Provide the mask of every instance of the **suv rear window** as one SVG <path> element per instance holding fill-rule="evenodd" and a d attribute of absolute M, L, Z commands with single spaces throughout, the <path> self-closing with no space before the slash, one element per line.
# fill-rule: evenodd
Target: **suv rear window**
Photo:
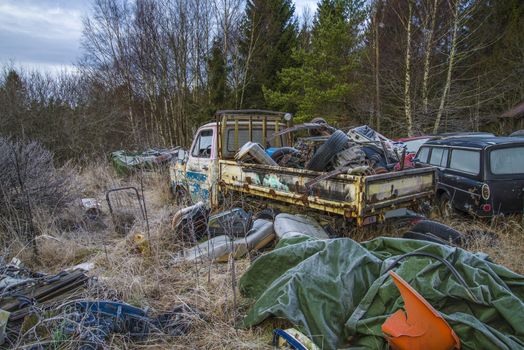
<path fill-rule="evenodd" d="M 450 164 L 449 168 L 455 170 L 477 175 L 480 173 L 480 151 L 475 151 L 456 149 L 452 150 Z"/>
<path fill-rule="evenodd" d="M 448 149 L 434 147 L 432 150 L 430 159 L 429 164 L 441 167 L 446 167 L 447 163 L 448 153 Z"/>
<path fill-rule="evenodd" d="M 429 147 L 421 147 L 417 155 L 418 160 L 423 163 L 427 163 L 428 159 L 429 149 Z"/>
<path fill-rule="evenodd" d="M 490 169 L 492 174 L 496 175 L 519 174 L 524 174 L 524 147 L 516 147 L 512 148 L 505 148 L 492 150 L 490 153 Z"/>

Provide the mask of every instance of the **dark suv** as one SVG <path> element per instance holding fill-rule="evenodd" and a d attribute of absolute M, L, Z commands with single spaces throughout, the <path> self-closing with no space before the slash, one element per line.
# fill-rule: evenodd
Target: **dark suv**
<path fill-rule="evenodd" d="M 495 137 L 479 138 L 466 137 L 459 138 L 429 141 L 420 148 L 416 157 L 420 162 L 433 165 L 439 168 L 438 175 L 437 198 L 439 207 L 443 215 L 450 215 L 453 209 L 468 212 L 478 216 L 489 217 L 500 214 L 514 214 L 523 212 L 524 170 L 524 140 L 512 137 Z"/>

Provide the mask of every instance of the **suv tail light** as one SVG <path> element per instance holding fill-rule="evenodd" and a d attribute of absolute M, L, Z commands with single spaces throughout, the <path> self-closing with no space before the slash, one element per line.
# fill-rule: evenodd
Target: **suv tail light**
<path fill-rule="evenodd" d="M 488 185 L 487 184 L 483 184 L 481 189 L 481 193 L 482 197 L 484 200 L 488 200 L 490 197 L 490 189 Z"/>

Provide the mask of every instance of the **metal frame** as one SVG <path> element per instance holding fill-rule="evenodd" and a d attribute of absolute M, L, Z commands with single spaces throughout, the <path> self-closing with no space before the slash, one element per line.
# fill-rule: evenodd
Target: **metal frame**
<path fill-rule="evenodd" d="M 229 122 L 234 121 L 234 139 L 235 149 L 238 149 L 240 145 L 238 144 L 239 122 L 248 122 L 249 137 L 249 141 L 253 141 L 253 122 L 262 122 L 262 128 L 263 140 L 267 140 L 268 130 L 268 121 L 274 124 L 274 130 L 275 134 L 279 132 L 281 123 L 290 127 L 291 125 L 291 121 L 284 121 L 283 118 L 287 113 L 267 110 L 249 109 L 244 110 L 220 110 L 215 113 L 215 120 L 217 127 L 217 155 L 218 159 L 222 159 L 223 155 L 223 145 L 225 144 L 226 128 Z M 280 147 L 280 138 L 275 135 L 275 145 Z M 292 136 L 288 134 L 288 143 L 292 145 Z"/>

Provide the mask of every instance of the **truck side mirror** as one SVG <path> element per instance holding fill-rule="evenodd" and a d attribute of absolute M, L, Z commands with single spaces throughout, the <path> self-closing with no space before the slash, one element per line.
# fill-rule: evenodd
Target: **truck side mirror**
<path fill-rule="evenodd" d="M 180 162 L 184 162 L 185 159 L 187 155 L 187 153 L 184 149 L 180 149 L 182 150 L 179 150 L 178 155 L 178 159 Z"/>

